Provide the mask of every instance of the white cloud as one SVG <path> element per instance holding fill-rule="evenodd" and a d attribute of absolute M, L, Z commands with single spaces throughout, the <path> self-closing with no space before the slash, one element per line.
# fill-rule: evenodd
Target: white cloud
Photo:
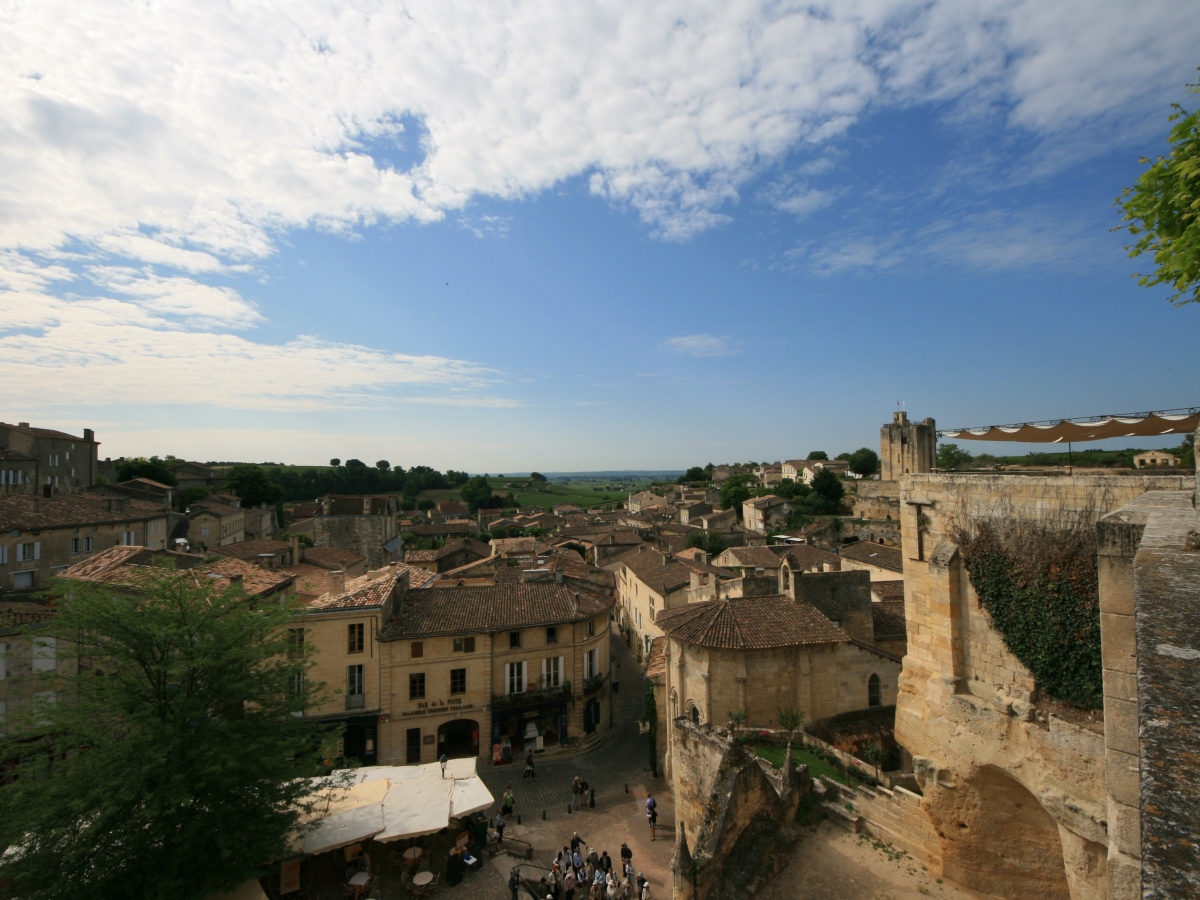
<path fill-rule="evenodd" d="M 698 357 L 712 357 L 736 354 L 740 349 L 731 340 L 730 336 L 716 336 L 709 334 L 698 334 L 673 337 L 664 342 L 664 346 L 676 353 Z"/>

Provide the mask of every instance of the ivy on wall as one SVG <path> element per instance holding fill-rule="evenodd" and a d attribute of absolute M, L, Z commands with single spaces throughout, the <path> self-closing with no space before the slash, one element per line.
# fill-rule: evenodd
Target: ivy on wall
<path fill-rule="evenodd" d="M 1044 524 L 1020 520 L 977 520 L 954 535 L 977 595 L 1011 652 L 1030 670 L 1043 694 L 1088 709 L 1103 707 L 1101 645 L 1095 529 L 1085 524 Z"/>

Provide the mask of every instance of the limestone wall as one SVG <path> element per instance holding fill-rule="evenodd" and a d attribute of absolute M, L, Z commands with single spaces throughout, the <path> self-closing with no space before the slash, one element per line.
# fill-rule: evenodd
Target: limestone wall
<path fill-rule="evenodd" d="M 854 493 L 847 497 L 846 501 L 851 507 L 855 518 L 898 522 L 900 511 L 900 482 L 895 480 L 860 480 L 854 484 Z"/>
<path fill-rule="evenodd" d="M 850 814 L 862 817 L 862 822 L 872 834 L 908 852 L 919 861 L 927 866 L 935 877 L 942 874 L 941 846 L 938 834 L 923 804 L 923 797 L 900 786 L 890 789 L 884 787 L 870 788 L 863 786 L 851 788 L 824 777 L 822 783 L 839 804 L 850 803 L 853 808 Z"/>

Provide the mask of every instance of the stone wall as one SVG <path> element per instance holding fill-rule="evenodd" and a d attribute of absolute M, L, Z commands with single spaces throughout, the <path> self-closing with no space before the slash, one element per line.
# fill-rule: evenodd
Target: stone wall
<path fill-rule="evenodd" d="M 859 480 L 853 487 L 854 493 L 846 498 L 853 512 L 854 518 L 898 522 L 900 517 L 900 483 L 896 480 Z"/>
<path fill-rule="evenodd" d="M 801 800 L 812 789 L 806 768 L 793 766 L 790 755 L 782 771 L 746 753 L 725 729 L 696 726 L 684 717 L 672 721 L 669 736 L 676 758 L 682 762 L 673 781 L 676 822 L 676 855 L 672 862 L 675 900 L 716 900 L 749 897 L 765 879 L 787 863 L 786 849 L 795 838 L 791 827 Z"/>
<path fill-rule="evenodd" d="M 896 721 L 896 739 L 911 753 L 928 812 L 938 834 L 945 876 L 967 887 L 998 897 L 1023 897 L 1032 892 L 1050 897 L 1115 898 L 1109 887 L 1109 798 L 1103 762 L 1106 752 L 1103 715 L 1068 710 L 1039 698 L 1034 677 L 1009 650 L 980 604 L 952 538 L 955 525 L 986 517 L 1019 517 L 1050 524 L 1094 523 L 1149 490 L 1192 490 L 1193 479 L 1179 475 L 1043 477 L 927 474 L 903 477 L 901 491 L 908 649 L 901 678 Z"/>
<path fill-rule="evenodd" d="M 383 516 L 326 515 L 314 517 L 313 522 L 315 546 L 320 547 L 332 547 L 365 556 L 367 568 L 372 570 L 381 568 L 391 562 L 390 556 L 383 548 L 385 525 Z"/>
<path fill-rule="evenodd" d="M 827 800 L 844 809 L 844 804 L 848 803 L 853 807 L 850 820 L 861 819 L 854 825 L 867 828 L 871 834 L 907 851 L 916 859 L 927 866 L 935 877 L 942 873 L 941 845 L 938 834 L 923 804 L 922 796 L 901 786 L 890 789 L 883 787 L 871 788 L 863 786 L 851 788 L 827 778 L 822 778 Z"/>

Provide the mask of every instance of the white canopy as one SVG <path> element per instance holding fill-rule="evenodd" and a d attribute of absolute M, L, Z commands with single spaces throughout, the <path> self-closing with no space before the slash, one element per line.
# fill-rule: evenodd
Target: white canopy
<path fill-rule="evenodd" d="M 491 807 L 495 800 L 476 773 L 474 758 L 449 760 L 443 777 L 440 763 L 412 766 L 376 766 L 335 773 L 335 779 L 313 779 L 312 784 L 318 803 L 308 821 L 317 821 L 316 826 L 303 834 L 303 852 L 310 855 L 322 853 L 372 838 L 378 841 L 393 841 L 437 832 L 448 826 L 450 820 Z M 330 787 L 334 780 L 350 781 L 346 786 Z"/>

